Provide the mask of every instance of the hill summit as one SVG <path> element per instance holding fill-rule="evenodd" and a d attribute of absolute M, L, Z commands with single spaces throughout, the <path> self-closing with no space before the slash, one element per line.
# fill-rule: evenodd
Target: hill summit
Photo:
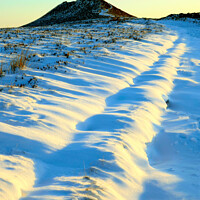
<path fill-rule="evenodd" d="M 24 26 L 44 26 L 49 25 L 58 24 L 71 21 L 75 21 L 91 19 L 103 18 L 118 17 L 135 17 L 119 9 L 103 0 L 76 0 L 78 1 L 68 2 L 66 1 L 56 7 L 42 17 Z"/>

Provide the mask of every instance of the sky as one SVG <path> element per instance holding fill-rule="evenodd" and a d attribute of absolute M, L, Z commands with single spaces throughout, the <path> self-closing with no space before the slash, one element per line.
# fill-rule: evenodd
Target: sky
<path fill-rule="evenodd" d="M 106 1 L 125 11 L 135 16 L 140 17 L 147 17 L 158 18 L 166 16 L 173 13 L 200 12 L 200 0 L 108 0 Z M 0 28 L 9 27 L 14 27 L 23 25 L 37 19 L 59 4 L 65 0 L 0 0 Z"/>

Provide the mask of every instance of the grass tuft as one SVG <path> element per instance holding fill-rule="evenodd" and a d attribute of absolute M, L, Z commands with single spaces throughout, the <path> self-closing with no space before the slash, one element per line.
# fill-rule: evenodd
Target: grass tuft
<path fill-rule="evenodd" d="M 1 62 L 0 71 L 0 77 L 3 77 L 3 64 Z"/>
<path fill-rule="evenodd" d="M 12 72 L 16 72 L 17 69 L 20 69 L 21 70 L 25 68 L 26 66 L 26 64 L 28 60 L 28 51 L 22 51 L 20 55 L 18 55 L 12 60 L 10 64 L 11 70 Z"/>

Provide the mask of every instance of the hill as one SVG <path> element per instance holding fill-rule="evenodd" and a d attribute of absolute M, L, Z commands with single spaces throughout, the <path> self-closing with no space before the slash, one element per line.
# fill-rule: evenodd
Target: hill
<path fill-rule="evenodd" d="M 198 13 L 185 13 L 175 14 L 171 14 L 166 17 L 160 19 L 166 19 L 181 20 L 192 19 L 196 20 L 200 20 L 200 12 Z"/>
<path fill-rule="evenodd" d="M 73 21 L 102 18 L 119 17 L 132 17 L 137 18 L 119 9 L 103 0 L 76 0 L 78 1 L 68 2 L 66 1 L 59 5 L 43 16 L 35 21 L 32 22 L 24 26 L 43 26 L 57 24 Z"/>

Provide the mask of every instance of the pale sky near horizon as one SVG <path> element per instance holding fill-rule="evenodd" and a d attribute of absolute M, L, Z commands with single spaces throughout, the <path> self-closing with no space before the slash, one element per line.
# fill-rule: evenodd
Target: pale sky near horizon
<path fill-rule="evenodd" d="M 157 18 L 167 16 L 168 14 L 194 12 L 200 12 L 200 0 L 142 0 L 108 0 L 106 1 L 125 11 L 129 13 L 138 17 L 148 17 Z M 35 20 L 43 15 L 56 6 L 65 0 L 0 0 L 0 28 L 5 27 L 11 27 L 20 26 Z"/>

